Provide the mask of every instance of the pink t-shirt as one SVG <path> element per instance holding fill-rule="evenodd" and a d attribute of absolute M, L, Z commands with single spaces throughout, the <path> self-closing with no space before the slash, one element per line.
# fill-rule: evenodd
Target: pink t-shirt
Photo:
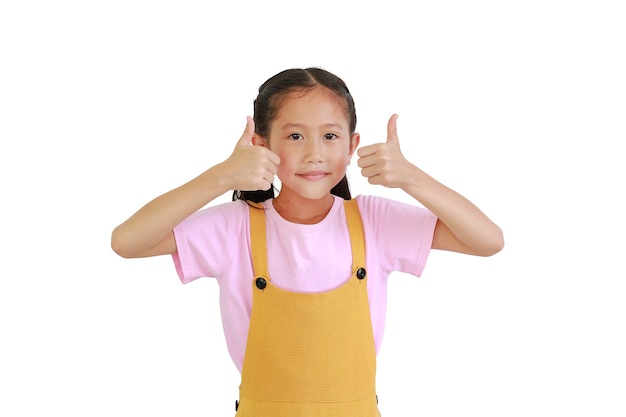
<path fill-rule="evenodd" d="M 174 227 L 177 251 L 173 258 L 178 275 L 184 284 L 201 277 L 216 277 L 220 287 L 220 304 L 223 327 L 228 349 L 236 366 L 241 371 L 245 352 L 251 309 L 253 272 L 249 234 L 249 206 L 242 200 L 204 208 Z M 352 262 L 350 241 L 342 199 L 336 196 L 334 204 L 327 216 L 317 224 L 307 225 L 288 222 L 278 214 L 270 200 L 264 201 L 267 229 L 268 269 L 273 284 L 284 289 L 297 292 L 320 292 L 339 287 L 350 278 Z M 384 329 L 387 293 L 387 278 L 391 272 L 398 271 L 420 276 L 424 268 L 431 246 L 436 216 L 424 208 L 374 196 L 356 196 L 363 223 L 366 243 L 366 267 L 368 274 L 368 295 L 376 349 L 378 353 Z"/>

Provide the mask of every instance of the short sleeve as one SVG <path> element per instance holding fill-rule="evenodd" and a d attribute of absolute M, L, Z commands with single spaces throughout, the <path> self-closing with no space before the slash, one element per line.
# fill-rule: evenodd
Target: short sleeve
<path fill-rule="evenodd" d="M 375 196 L 359 196 L 357 199 L 366 231 L 366 240 L 369 249 L 376 251 L 380 265 L 384 272 L 388 274 L 394 271 L 404 272 L 420 277 L 423 271 L 430 252 L 437 218 L 433 213 L 422 207 Z"/>
<path fill-rule="evenodd" d="M 247 242 L 248 236 L 248 220 L 246 216 L 248 212 L 248 207 L 244 201 L 236 201 L 206 208 L 194 213 L 175 227 L 174 232 L 177 247 L 177 251 L 172 255 L 175 268 L 181 282 L 187 283 L 201 277 L 209 277 L 220 278 L 223 274 L 239 247 Z"/>

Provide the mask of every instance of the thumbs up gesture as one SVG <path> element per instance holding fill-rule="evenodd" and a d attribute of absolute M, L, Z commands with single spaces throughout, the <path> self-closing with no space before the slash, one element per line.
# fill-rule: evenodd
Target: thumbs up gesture
<path fill-rule="evenodd" d="M 367 178 L 369 183 L 381 185 L 391 188 L 402 188 L 410 177 L 412 168 L 416 168 L 406 160 L 401 151 L 397 131 L 396 122 L 399 115 L 393 114 L 388 121 L 387 130 L 387 141 L 384 143 L 380 143 L 362 147 L 356 151 L 359 158 L 357 163 L 361 170 L 362 175 Z"/>
<path fill-rule="evenodd" d="M 229 158 L 220 164 L 221 168 L 221 176 L 229 185 L 229 189 L 247 191 L 265 190 L 269 189 L 277 172 L 277 167 L 280 162 L 280 158 L 263 144 L 263 139 L 255 134 L 254 120 L 248 116 L 246 126 L 232 153 Z"/>

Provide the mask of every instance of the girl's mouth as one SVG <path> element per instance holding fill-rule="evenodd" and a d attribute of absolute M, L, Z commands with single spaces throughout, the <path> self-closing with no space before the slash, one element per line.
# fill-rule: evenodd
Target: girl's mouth
<path fill-rule="evenodd" d="M 298 175 L 304 179 L 308 180 L 313 181 L 319 180 L 325 178 L 328 174 L 328 173 L 320 171 L 314 171 L 310 172 L 307 172 L 299 174 Z"/>

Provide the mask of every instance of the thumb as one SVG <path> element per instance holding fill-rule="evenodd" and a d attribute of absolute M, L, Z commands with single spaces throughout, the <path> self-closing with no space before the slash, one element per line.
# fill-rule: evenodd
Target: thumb
<path fill-rule="evenodd" d="M 393 114 L 390 118 L 388 122 L 387 129 L 387 143 L 399 143 L 399 138 L 398 138 L 396 122 L 397 122 L 398 116 L 397 114 Z"/>
<path fill-rule="evenodd" d="M 237 144 L 239 146 L 252 146 L 252 138 L 254 134 L 255 130 L 255 126 L 254 121 L 251 116 L 247 116 L 247 120 L 245 129 Z"/>

